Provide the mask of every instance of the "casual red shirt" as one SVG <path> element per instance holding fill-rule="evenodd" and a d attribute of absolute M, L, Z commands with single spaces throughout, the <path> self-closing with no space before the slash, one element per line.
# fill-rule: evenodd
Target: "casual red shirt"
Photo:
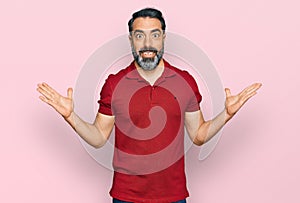
<path fill-rule="evenodd" d="M 199 104 L 202 98 L 198 90 L 197 84 L 193 78 L 188 72 L 177 69 L 164 60 L 164 71 L 154 85 L 151 85 L 139 75 L 133 62 L 126 68 L 114 75 L 110 75 L 107 79 L 100 93 L 101 98 L 98 102 L 100 105 L 98 112 L 103 114 L 115 116 L 115 148 L 113 161 L 114 173 L 113 184 L 110 193 L 112 197 L 125 201 L 163 203 L 177 201 L 185 198 L 189 196 L 186 186 L 186 178 L 184 168 L 184 112 L 191 112 L 199 110 Z"/>

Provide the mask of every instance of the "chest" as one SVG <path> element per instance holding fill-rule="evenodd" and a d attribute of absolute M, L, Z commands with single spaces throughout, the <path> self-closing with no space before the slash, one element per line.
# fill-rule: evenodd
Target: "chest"
<path fill-rule="evenodd" d="M 167 80 L 157 85 L 152 86 L 146 83 L 133 80 L 126 80 L 121 81 L 115 89 L 112 96 L 112 106 L 113 112 L 116 118 L 116 125 L 119 122 L 132 122 L 132 124 L 141 128 L 145 128 L 151 124 L 151 120 L 162 120 L 166 119 L 171 122 L 182 122 L 182 118 L 184 114 L 185 110 L 188 105 L 191 95 L 185 85 L 180 83 L 176 80 Z"/>

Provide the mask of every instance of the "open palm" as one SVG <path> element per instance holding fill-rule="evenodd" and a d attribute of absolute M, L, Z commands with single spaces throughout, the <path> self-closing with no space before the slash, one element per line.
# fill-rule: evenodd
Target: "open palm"
<path fill-rule="evenodd" d="M 246 88 L 238 94 L 236 95 L 231 95 L 230 89 L 226 88 L 225 90 L 226 94 L 226 100 L 225 105 L 227 113 L 231 118 L 245 103 L 247 101 L 258 92 L 255 92 L 263 85 L 260 83 L 254 83 Z"/>
<path fill-rule="evenodd" d="M 56 92 L 54 89 L 47 84 L 45 83 L 41 83 L 43 84 L 38 84 L 38 86 L 37 91 L 38 91 L 43 95 L 39 97 L 42 101 L 43 101 L 51 106 L 59 113 L 65 118 L 68 118 L 71 114 L 74 108 L 73 100 L 72 96 L 73 92 L 72 88 L 69 88 L 67 91 L 67 97 L 65 97 Z"/>

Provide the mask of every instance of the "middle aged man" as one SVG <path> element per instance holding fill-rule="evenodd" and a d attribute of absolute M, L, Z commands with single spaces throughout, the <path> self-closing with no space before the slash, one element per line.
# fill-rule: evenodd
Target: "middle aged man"
<path fill-rule="evenodd" d="M 184 170 L 184 147 L 183 142 L 185 126 L 192 141 L 197 145 L 201 145 L 211 139 L 235 114 L 244 104 L 248 99 L 252 97 L 261 86 L 258 82 L 246 88 L 237 95 L 232 96 L 229 89 L 225 89 L 226 93 L 226 99 L 224 111 L 211 120 L 205 121 L 199 106 L 202 98 L 194 79 L 188 72 L 177 69 L 163 59 L 165 34 L 166 25 L 161 12 L 151 7 L 135 12 L 128 23 L 129 29 L 129 34 L 134 60 L 127 68 L 123 69 L 114 75 L 110 75 L 102 88 L 99 109 L 94 123 L 90 124 L 84 121 L 74 112 L 72 94 L 72 88 L 68 88 L 68 96 L 64 97 L 59 94 L 46 83 L 38 84 L 38 91 L 43 95 L 39 98 L 50 105 L 65 118 L 65 119 L 86 142 L 97 148 L 102 146 L 106 143 L 113 128 L 115 125 L 115 149 L 113 162 L 114 170 L 113 184 L 110 193 L 113 198 L 113 202 L 145 202 L 167 203 L 171 202 L 184 203 L 189 195 L 186 186 L 186 178 Z"/>

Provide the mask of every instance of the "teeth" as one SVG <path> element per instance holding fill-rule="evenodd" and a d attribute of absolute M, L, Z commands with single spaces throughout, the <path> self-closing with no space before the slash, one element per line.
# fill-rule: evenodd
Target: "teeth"
<path fill-rule="evenodd" d="M 151 57 L 155 55 L 155 53 L 150 51 L 145 51 L 147 52 L 143 52 L 142 55 L 146 57 Z"/>

